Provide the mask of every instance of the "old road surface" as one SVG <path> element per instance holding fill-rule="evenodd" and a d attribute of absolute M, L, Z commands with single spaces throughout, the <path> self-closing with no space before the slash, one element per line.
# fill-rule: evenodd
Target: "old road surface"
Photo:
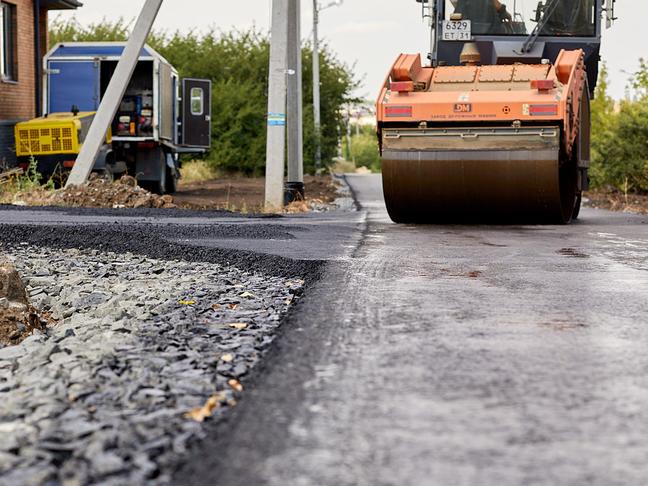
<path fill-rule="evenodd" d="M 295 260 L 294 271 L 309 271 L 308 261 L 327 260 L 320 279 L 312 283 L 287 320 L 263 364 L 247 382 L 243 398 L 228 419 L 211 426 L 208 438 L 191 452 L 187 464 L 175 475 L 174 484 L 335 486 L 358 485 L 648 485 L 648 217 L 585 209 L 579 222 L 570 226 L 396 226 L 389 221 L 383 204 L 379 176 L 349 176 L 361 211 L 270 219 L 214 218 L 194 214 L 131 212 L 132 217 L 115 216 L 113 212 L 2 210 L 0 222 L 21 226 L 12 233 L 30 241 L 64 246 L 101 243 L 110 249 L 147 252 L 162 257 L 225 257 L 237 263 L 285 265 Z M 88 243 L 78 228 L 99 222 L 103 229 Z M 163 230 L 171 250 L 147 237 Z M 56 227 L 74 224 L 74 229 L 57 236 Z M 227 251 L 250 252 L 242 260 Z M 31 226 L 46 225 L 45 231 Z"/>

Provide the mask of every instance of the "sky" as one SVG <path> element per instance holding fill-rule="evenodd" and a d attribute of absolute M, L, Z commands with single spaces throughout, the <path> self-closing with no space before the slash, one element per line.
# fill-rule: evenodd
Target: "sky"
<path fill-rule="evenodd" d="M 362 83 L 357 95 L 373 99 L 377 94 L 390 66 L 399 54 L 421 52 L 425 57 L 429 44 L 429 31 L 421 16 L 421 6 L 414 0 L 344 0 L 342 5 L 326 9 L 320 15 L 320 36 L 338 55 L 341 60 L 353 66 Z M 233 28 L 244 29 L 254 26 L 263 31 L 269 30 L 271 0 L 239 0 L 234 2 L 223 0 L 165 0 L 156 21 L 156 28 L 171 31 L 205 30 L 211 27 L 222 30 Z M 617 21 L 610 30 L 604 31 L 602 57 L 609 67 L 611 82 L 611 94 L 616 98 L 623 98 L 630 73 L 636 70 L 640 56 L 648 59 L 648 42 L 641 38 L 648 13 L 648 2 L 644 0 L 618 0 L 616 9 Z M 77 11 L 61 13 L 62 18 L 75 16 L 80 23 L 97 22 L 103 19 L 115 20 L 121 17 L 132 19 L 136 17 L 144 4 L 144 0 L 80 0 L 85 5 Z M 302 38 L 312 36 L 312 0 L 302 0 Z M 535 4 L 538 0 L 516 0 Z M 330 0 L 320 0 L 321 5 L 328 4 Z M 512 4 L 512 0 L 502 2 Z"/>

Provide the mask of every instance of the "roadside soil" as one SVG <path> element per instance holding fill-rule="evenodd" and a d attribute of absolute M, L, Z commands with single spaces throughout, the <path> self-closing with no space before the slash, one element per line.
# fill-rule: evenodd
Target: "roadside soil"
<path fill-rule="evenodd" d="M 17 345 L 36 331 L 45 332 L 48 324 L 51 324 L 50 319 L 45 316 L 45 318 L 41 318 L 36 309 L 29 305 L 26 310 L 0 307 L 0 347 Z"/>
<path fill-rule="evenodd" d="M 24 284 L 14 266 L 0 255 L 0 348 L 18 344 L 31 335 L 36 330 L 44 332 L 50 321 L 49 315 L 42 318 L 38 312 L 31 304 Z"/>
<path fill-rule="evenodd" d="M 41 188 L 12 194 L 7 194 L 0 202 L 11 204 L 28 206 L 90 207 L 97 208 L 175 208 L 172 197 L 155 195 L 138 186 L 135 178 L 127 176 L 113 182 L 92 175 L 87 184 L 82 186 L 53 190 L 45 190 Z"/>
<path fill-rule="evenodd" d="M 591 191 L 584 194 L 587 199 L 584 203 L 587 206 L 599 209 L 642 214 L 648 214 L 648 195 L 626 194 L 616 191 Z"/>
<path fill-rule="evenodd" d="M 178 208 L 196 210 L 225 210 L 239 212 L 263 212 L 265 184 L 265 178 L 248 178 L 236 177 L 186 183 L 181 181 L 177 194 L 160 196 L 153 194 L 138 186 L 134 178 L 127 176 L 113 182 L 94 177 L 84 186 L 61 189 L 53 191 L 40 188 L 11 194 L 7 193 L 0 193 L 0 204 L 10 204 L 24 206 L 41 206 L 107 208 L 117 209 L 124 208 Z M 306 200 L 294 202 L 285 208 L 287 213 L 306 212 L 330 205 L 338 196 L 339 185 L 331 177 L 327 176 L 305 176 Z"/>
<path fill-rule="evenodd" d="M 192 182 L 186 182 L 180 181 L 178 192 L 174 195 L 174 203 L 179 207 L 189 209 L 222 209 L 245 212 L 250 211 L 255 212 L 263 209 L 264 201 L 265 178 L 220 178 L 215 180 Z M 339 185 L 329 176 L 305 176 L 306 198 L 305 204 L 293 203 L 292 210 L 302 206 L 320 205 L 331 204 L 338 196 Z M 309 210 L 305 206 L 303 210 Z"/>

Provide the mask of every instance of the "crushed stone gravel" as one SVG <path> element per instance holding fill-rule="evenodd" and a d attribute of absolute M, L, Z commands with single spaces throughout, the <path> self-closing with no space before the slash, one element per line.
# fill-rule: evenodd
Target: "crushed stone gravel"
<path fill-rule="evenodd" d="M 271 275 L 240 270 L 232 265 L 150 258 L 139 254 L 91 250 L 45 248 L 24 244 L 4 245 L 0 249 L 9 256 L 25 279 L 30 300 L 38 308 L 52 313 L 60 323 L 44 332 L 36 331 L 20 345 L 0 348 L 0 472 L 0 485 L 31 484 L 95 484 L 110 485 L 167 484 L 188 448 L 205 434 L 198 410 L 217 420 L 226 415 L 244 390 L 245 379 L 271 343 L 282 318 L 305 284 L 297 275 Z"/>

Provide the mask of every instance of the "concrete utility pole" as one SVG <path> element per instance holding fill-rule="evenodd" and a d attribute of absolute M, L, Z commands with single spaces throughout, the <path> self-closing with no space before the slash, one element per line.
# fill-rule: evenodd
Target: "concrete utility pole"
<path fill-rule="evenodd" d="M 268 109 L 267 130 L 265 208 L 269 210 L 276 210 L 283 207 L 284 191 L 283 183 L 284 177 L 284 166 L 286 139 L 286 80 L 288 61 L 287 45 L 288 41 L 288 30 L 289 0 L 272 0 L 272 18 L 269 75 Z"/>
<path fill-rule="evenodd" d="M 128 42 L 124 50 L 101 102 L 75 164 L 68 179 L 66 186 L 80 185 L 86 182 L 93 168 L 100 150 L 127 88 L 138 61 L 142 49 L 150 32 L 162 4 L 163 0 L 147 0 L 138 19 Z"/>
<path fill-rule="evenodd" d="M 286 189 L 286 201 L 290 202 L 304 199 L 303 140 L 303 93 L 302 70 L 301 35 L 301 0 L 290 0 L 289 10 L 288 47 L 288 91 L 287 113 L 288 145 L 288 165 Z"/>

